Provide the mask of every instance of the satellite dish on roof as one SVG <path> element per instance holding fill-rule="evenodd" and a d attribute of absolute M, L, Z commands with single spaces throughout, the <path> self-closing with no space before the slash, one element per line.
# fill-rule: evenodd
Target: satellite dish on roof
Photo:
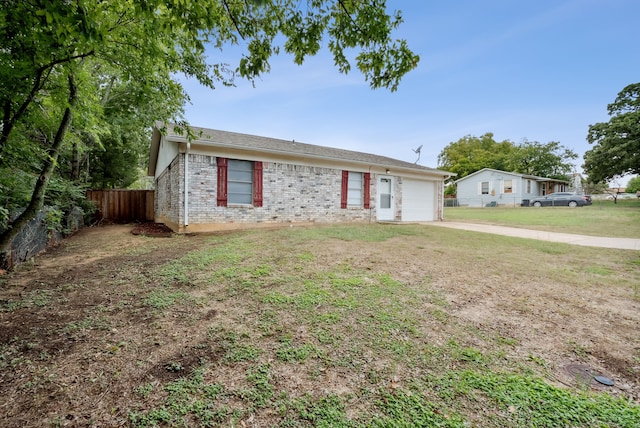
<path fill-rule="evenodd" d="M 418 154 L 418 157 L 417 160 L 413 163 L 417 164 L 418 160 L 419 162 L 422 147 L 424 146 L 422 145 L 421 144 L 418 148 L 414 149 L 411 149 L 415 152 L 414 153 Z"/>

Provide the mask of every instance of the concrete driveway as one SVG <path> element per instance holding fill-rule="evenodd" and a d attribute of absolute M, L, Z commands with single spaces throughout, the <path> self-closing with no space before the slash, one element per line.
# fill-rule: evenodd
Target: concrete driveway
<path fill-rule="evenodd" d="M 500 235 L 564 243 L 575 245 L 630 250 L 640 250 L 640 239 L 626 238 L 599 237 L 573 234 L 552 232 L 511 227 L 472 223 L 442 221 L 437 222 L 428 222 L 429 225 L 459 229 L 485 233 L 499 234 Z"/>

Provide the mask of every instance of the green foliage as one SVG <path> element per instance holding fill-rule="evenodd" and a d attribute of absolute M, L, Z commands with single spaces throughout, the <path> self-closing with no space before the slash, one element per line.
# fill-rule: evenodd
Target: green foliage
<path fill-rule="evenodd" d="M 604 394 L 580 394 L 552 386 L 537 378 L 528 376 L 493 373 L 462 372 L 454 374 L 456 388 L 465 395 L 472 395 L 474 390 L 481 391 L 493 403 L 492 407 L 503 410 L 497 419 L 507 420 L 514 426 L 597 426 L 635 427 L 640 419 L 640 406 L 630 404 L 623 399 Z"/>
<path fill-rule="evenodd" d="M 262 351 L 252 346 L 244 345 L 234 344 L 229 347 L 225 356 L 225 360 L 229 362 L 254 361 L 261 355 Z"/>
<path fill-rule="evenodd" d="M 510 171 L 510 155 L 514 150 L 514 144 L 507 140 L 500 142 L 495 141 L 492 133 L 487 133 L 479 137 L 466 136 L 455 142 L 453 142 L 446 146 L 438 156 L 438 167 L 445 170 L 456 173 L 458 179 L 468 175 L 483 168 L 490 168 Z"/>
<path fill-rule="evenodd" d="M 66 233 L 66 225 L 63 220 L 75 208 L 79 208 L 87 224 L 91 222 L 91 217 L 96 210 L 95 204 L 85 198 L 85 192 L 86 190 L 84 186 L 59 177 L 54 177 L 49 181 L 48 191 L 45 198 L 45 204 L 48 206 L 55 206 L 60 212 L 60 222 L 55 225 L 56 229 Z"/>
<path fill-rule="evenodd" d="M 1 206 L 0 207 L 0 230 L 4 230 L 7 226 L 9 219 L 9 210 Z"/>
<path fill-rule="evenodd" d="M 0 167 L 0 207 L 7 211 L 7 216 L 16 212 L 25 206 L 28 202 L 32 192 L 32 186 L 36 179 L 34 175 L 18 167 Z"/>
<path fill-rule="evenodd" d="M 607 181 L 626 174 L 640 174 L 640 83 L 635 83 L 627 86 L 619 93 L 614 103 L 608 105 L 608 111 L 610 118 L 608 122 L 602 122 L 590 125 L 587 140 L 594 147 L 585 153 L 583 167 L 591 182 Z"/>
<path fill-rule="evenodd" d="M 627 184 L 626 188 L 626 192 L 631 193 L 635 193 L 640 191 L 640 176 L 636 176 L 638 177 L 631 178 Z"/>
<path fill-rule="evenodd" d="M 144 300 L 144 304 L 155 309 L 161 310 L 173 306 L 176 302 L 190 298 L 187 293 L 180 291 L 171 292 L 160 289 L 151 292 Z"/>
<path fill-rule="evenodd" d="M 398 391 L 394 393 L 383 390 L 380 393 L 380 397 L 376 404 L 383 414 L 383 416 L 378 416 L 372 421 L 371 426 L 378 427 L 400 426 L 407 427 L 458 427 L 460 428 L 468 426 L 465 420 L 461 417 L 442 408 L 438 408 L 425 397 L 420 394 L 416 394 L 412 392 Z"/>
<path fill-rule="evenodd" d="M 285 362 L 296 362 L 294 361 L 303 362 L 310 356 L 317 355 L 318 351 L 312 344 L 305 344 L 298 346 L 294 345 L 291 339 L 287 338 L 281 339 L 280 347 L 276 351 L 276 355 L 279 360 Z"/>
<path fill-rule="evenodd" d="M 49 290 L 44 289 L 40 290 L 33 290 L 19 300 L 11 300 L 0 302 L 0 312 L 11 312 L 17 309 L 32 307 L 44 307 L 49 305 L 53 300 L 53 293 Z"/>
<path fill-rule="evenodd" d="M 187 426 L 189 421 L 198 421 L 200 426 L 212 426 L 225 420 L 231 412 L 223 407 L 215 408 L 210 404 L 217 400 L 224 392 L 224 388 L 216 383 L 207 383 L 204 378 L 202 369 L 197 369 L 188 377 L 181 378 L 166 385 L 163 389 L 168 395 L 163 405 L 145 412 L 131 411 L 128 416 L 132 427 L 156 427 L 163 423 L 172 426 Z M 137 388 L 136 392 L 146 398 L 154 389 L 154 384 L 145 384 Z"/>
<path fill-rule="evenodd" d="M 455 184 L 450 184 L 446 186 L 444 193 L 445 196 L 455 196 L 457 192 L 457 188 Z"/>
<path fill-rule="evenodd" d="M 508 140 L 497 142 L 493 139 L 493 133 L 486 133 L 480 137 L 466 136 L 446 146 L 438 156 L 438 167 L 442 169 L 456 173 L 458 179 L 485 168 L 514 172 L 552 178 L 565 179 L 573 169 L 572 161 L 578 157 L 576 153 L 557 142 L 551 142 L 544 144 L 535 141 L 531 142 L 526 140 L 522 143 L 517 145 Z"/>
<path fill-rule="evenodd" d="M 301 397 L 292 404 L 296 412 L 296 418 L 291 417 L 288 426 L 301 426 L 328 427 L 344 428 L 351 427 L 357 427 L 359 424 L 348 419 L 346 415 L 346 407 L 343 399 L 336 395 L 331 394 L 315 399 L 309 395 Z"/>
<path fill-rule="evenodd" d="M 578 158 L 578 155 L 573 151 L 554 141 L 544 144 L 535 141 L 531 142 L 525 141 L 516 147 L 511 159 L 511 165 L 513 170 L 519 173 L 551 178 L 568 180 L 568 175 L 573 171 L 573 166 L 572 161 Z"/>
<path fill-rule="evenodd" d="M 63 212 L 58 209 L 54 207 L 50 207 L 46 209 L 45 222 L 49 231 L 56 230 L 61 226 L 64 214 Z"/>

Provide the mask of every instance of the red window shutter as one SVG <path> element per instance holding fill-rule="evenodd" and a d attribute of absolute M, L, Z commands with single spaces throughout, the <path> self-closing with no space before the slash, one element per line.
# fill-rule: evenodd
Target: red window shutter
<path fill-rule="evenodd" d="M 227 158 L 217 157 L 217 205 L 223 207 L 227 207 L 227 176 L 228 162 Z"/>
<path fill-rule="evenodd" d="M 256 207 L 263 207 L 263 163 L 260 161 L 254 161 L 253 190 L 253 205 Z"/>
<path fill-rule="evenodd" d="M 370 206 L 370 186 L 371 174 L 367 172 L 368 173 L 364 173 L 364 187 L 363 192 L 364 208 L 369 210 Z"/>
<path fill-rule="evenodd" d="M 347 208 L 348 188 L 348 171 L 344 170 L 342 172 L 341 193 L 341 208 Z"/>

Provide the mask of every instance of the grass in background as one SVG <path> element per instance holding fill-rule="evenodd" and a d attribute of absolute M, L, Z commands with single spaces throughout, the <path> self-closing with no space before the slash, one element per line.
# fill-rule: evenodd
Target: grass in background
<path fill-rule="evenodd" d="M 630 200 L 622 200 L 615 204 L 610 201 L 596 201 L 590 206 L 573 208 L 565 207 L 510 207 L 480 208 L 458 207 L 445 207 L 445 219 L 451 221 L 467 221 L 558 232 L 600 236 L 635 238 L 640 238 L 640 201 Z"/>

